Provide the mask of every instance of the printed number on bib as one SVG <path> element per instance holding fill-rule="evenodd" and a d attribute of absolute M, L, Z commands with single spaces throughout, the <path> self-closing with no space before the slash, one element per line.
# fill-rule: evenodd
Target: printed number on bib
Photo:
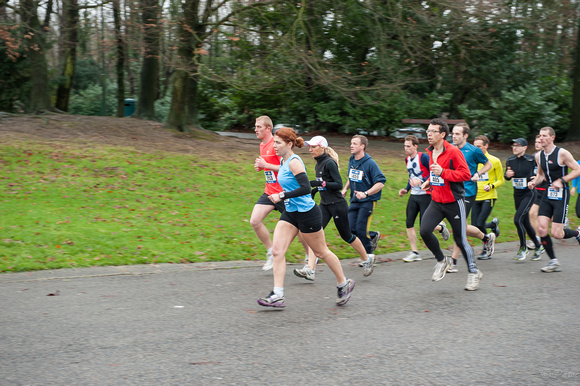
<path fill-rule="evenodd" d="M 437 176 L 432 173 L 430 175 L 430 182 L 432 186 L 443 186 L 445 185 L 445 181 L 444 180 L 441 176 Z"/>
<path fill-rule="evenodd" d="M 354 182 L 362 182 L 363 176 L 364 174 L 362 170 L 350 169 L 349 174 L 349 179 Z"/>
<path fill-rule="evenodd" d="M 267 184 L 268 183 L 275 183 L 277 182 L 276 177 L 273 171 L 269 170 L 264 171 L 264 172 Z"/>
<path fill-rule="evenodd" d="M 489 175 L 487 171 L 486 173 L 480 174 L 479 182 L 480 181 L 489 181 Z"/>
<path fill-rule="evenodd" d="M 515 189 L 527 189 L 527 179 L 525 178 L 515 178 L 513 179 L 512 180 L 512 184 Z"/>
<path fill-rule="evenodd" d="M 326 190 L 326 187 L 319 186 L 317 187 L 318 191 L 321 191 Z M 322 181 L 324 180 L 320 177 L 316 177 L 316 180 L 318 181 Z"/>
<path fill-rule="evenodd" d="M 563 198 L 563 191 L 564 189 L 555 190 L 553 187 L 549 187 L 547 190 L 547 198 L 551 200 L 562 200 Z"/>

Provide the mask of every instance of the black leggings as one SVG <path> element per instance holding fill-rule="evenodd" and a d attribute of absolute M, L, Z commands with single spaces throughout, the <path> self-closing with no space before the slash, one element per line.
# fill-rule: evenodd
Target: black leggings
<path fill-rule="evenodd" d="M 406 228 L 408 229 L 413 228 L 418 214 L 420 215 L 420 223 L 423 218 L 423 216 L 431 201 L 431 197 L 428 193 L 423 195 L 410 195 L 406 209 Z"/>
<path fill-rule="evenodd" d="M 575 208 L 577 217 L 579 217 L 580 219 L 580 194 L 578 194 Z M 580 187 L 578 188 L 579 190 L 580 188 Z"/>
<path fill-rule="evenodd" d="M 486 221 L 490 214 L 495 204 L 496 199 L 486 199 L 488 200 L 475 201 L 475 202 L 472 208 L 471 217 L 471 225 L 476 227 L 485 234 L 487 233 L 486 228 Z"/>
<path fill-rule="evenodd" d="M 322 227 L 326 228 L 331 218 L 334 218 L 335 226 L 341 237 L 346 243 L 350 244 L 355 241 L 356 237 L 351 231 L 348 216 L 348 205 L 346 201 L 341 202 L 330 204 L 320 204 L 320 209 L 322 213 Z"/>
<path fill-rule="evenodd" d="M 461 251 L 467 263 L 469 271 L 472 273 L 477 272 L 473 250 L 467 239 L 466 231 L 467 225 L 465 204 L 462 198 L 454 202 L 444 204 L 432 201 L 425 213 L 420 228 L 420 234 L 424 242 L 429 249 L 435 256 L 438 262 L 443 261 L 444 255 L 440 247 L 438 239 L 433 233 L 436 227 L 446 217 L 452 228 L 454 240 Z"/>
<path fill-rule="evenodd" d="M 529 220 L 529 210 L 534 203 L 536 198 L 536 193 L 535 190 L 523 195 L 514 195 L 514 199 L 516 211 L 514 215 L 514 223 L 517 230 L 521 248 L 526 248 L 526 232 L 534 243 L 537 249 L 540 245 L 536 238 L 536 233 Z"/>

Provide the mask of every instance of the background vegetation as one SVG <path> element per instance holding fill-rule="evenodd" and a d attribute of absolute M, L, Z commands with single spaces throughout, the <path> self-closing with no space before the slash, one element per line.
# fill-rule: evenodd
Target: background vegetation
<path fill-rule="evenodd" d="M 250 127 L 256 115 L 268 114 L 278 122 L 298 124 L 310 131 L 353 133 L 359 129 L 388 131 L 401 125 L 402 118 L 430 118 L 437 116 L 466 119 L 478 131 L 504 142 L 519 136 L 530 137 L 544 124 L 554 127 L 560 139 L 580 139 L 580 51 L 578 47 L 580 4 L 578 0 L 547 1 L 513 0 L 490 1 L 471 0 L 397 1 L 349 0 L 305 0 L 298 2 L 283 0 L 139 0 L 94 1 L 90 0 L 0 0 L 0 112 L 30 112 L 63 111 L 75 114 L 124 116 L 124 98 L 137 99 L 135 117 L 156 119 L 185 132 L 194 126 L 215 130 Z"/>

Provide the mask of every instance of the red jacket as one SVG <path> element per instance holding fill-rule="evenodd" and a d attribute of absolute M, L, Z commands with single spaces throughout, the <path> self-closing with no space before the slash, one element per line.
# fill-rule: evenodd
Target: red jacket
<path fill-rule="evenodd" d="M 463 182 L 471 179 L 471 174 L 466 161 L 460 149 L 444 140 L 444 148 L 442 152 L 438 157 L 437 162 L 443 169 L 442 173 L 440 177 L 444 180 L 444 186 L 431 185 L 432 192 L 431 195 L 433 200 L 439 203 L 449 203 L 465 198 L 465 191 Z M 433 152 L 433 146 L 426 149 L 430 157 L 430 166 L 434 163 L 432 154 Z"/>

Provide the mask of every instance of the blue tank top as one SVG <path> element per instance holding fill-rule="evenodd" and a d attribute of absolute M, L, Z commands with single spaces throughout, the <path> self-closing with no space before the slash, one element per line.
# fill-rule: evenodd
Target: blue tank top
<path fill-rule="evenodd" d="M 300 186 L 289 167 L 290 162 L 293 158 L 297 158 L 301 163 L 304 166 L 303 162 L 299 156 L 294 153 L 285 163 L 282 158 L 280 168 L 278 172 L 278 181 L 285 192 L 293 191 Z M 286 211 L 291 212 L 306 212 L 314 207 L 315 203 L 310 193 L 299 197 L 289 198 L 284 200 Z"/>

